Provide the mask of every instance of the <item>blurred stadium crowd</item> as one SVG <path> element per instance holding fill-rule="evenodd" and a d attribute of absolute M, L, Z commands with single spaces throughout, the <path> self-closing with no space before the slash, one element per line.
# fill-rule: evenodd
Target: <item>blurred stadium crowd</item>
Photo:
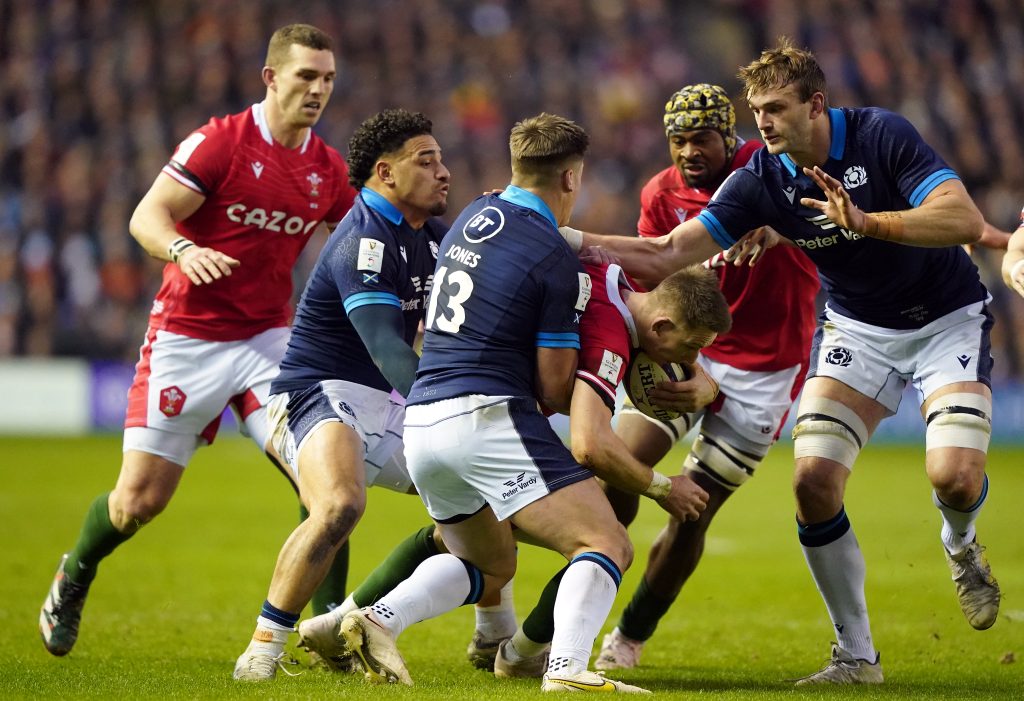
<path fill-rule="evenodd" d="M 428 114 L 453 175 L 450 209 L 456 213 L 480 191 L 505 185 L 508 129 L 515 120 L 544 110 L 573 117 L 589 130 L 593 142 L 575 224 L 603 231 L 634 231 L 642 183 L 669 162 L 660 120 L 667 96 L 687 82 L 716 82 L 737 94 L 736 70 L 782 33 L 816 52 L 829 80 L 831 105 L 884 106 L 906 115 L 959 173 L 989 221 L 1005 231 L 1016 228 L 1024 193 L 1024 2 L 1020 0 L 622 0 L 320 0 L 249 0 L 0 0 L 0 357 L 65 355 L 132 360 L 143 337 L 150 300 L 159 283 L 160 264 L 147 258 L 126 230 L 131 212 L 180 139 L 213 116 L 239 111 L 260 98 L 265 42 L 275 27 L 297 21 L 315 24 L 335 36 L 340 70 L 335 92 L 317 131 L 344 154 L 354 125 L 378 109 L 397 105 Z M 998 254 L 983 250 L 974 254 L 994 298 L 996 378 L 1024 380 L 1024 301 L 1009 292 L 998 279 Z M 750 112 L 737 101 L 740 134 L 757 137 Z M 298 291 L 316 252 L 309 250 L 296 275 Z"/>

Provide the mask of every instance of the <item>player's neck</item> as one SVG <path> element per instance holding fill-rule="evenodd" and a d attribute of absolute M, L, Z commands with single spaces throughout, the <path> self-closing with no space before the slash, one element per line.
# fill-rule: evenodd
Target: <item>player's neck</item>
<path fill-rule="evenodd" d="M 308 134 L 309 127 L 297 127 L 287 123 L 283 116 L 277 108 L 273 100 L 264 100 L 264 112 L 267 124 L 273 139 L 283 147 L 289 149 L 295 149 L 303 144 Z"/>

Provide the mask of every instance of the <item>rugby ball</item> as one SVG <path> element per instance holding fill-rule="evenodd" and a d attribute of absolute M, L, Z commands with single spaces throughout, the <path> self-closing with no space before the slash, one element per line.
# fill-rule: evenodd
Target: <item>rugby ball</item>
<path fill-rule="evenodd" d="M 656 406 L 650 401 L 650 393 L 659 383 L 667 381 L 682 381 L 688 379 L 690 375 L 681 365 L 673 363 L 665 364 L 656 363 L 646 352 L 640 351 L 634 354 L 625 377 L 625 392 L 635 408 L 646 416 L 663 421 L 670 421 L 680 416 L 681 412 Z"/>

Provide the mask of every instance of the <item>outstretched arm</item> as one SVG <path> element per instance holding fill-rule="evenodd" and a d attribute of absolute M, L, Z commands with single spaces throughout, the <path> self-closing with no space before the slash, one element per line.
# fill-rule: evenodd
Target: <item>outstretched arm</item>
<path fill-rule="evenodd" d="M 623 268 L 630 276 L 652 286 L 683 267 L 703 262 L 723 249 L 712 237 L 708 230 L 700 220 L 692 219 L 680 224 L 667 235 L 655 238 L 642 238 L 627 236 L 604 235 L 563 227 L 559 230 L 578 253 L 584 247 L 599 246 L 606 249 L 619 260 Z"/>
<path fill-rule="evenodd" d="M 981 239 L 984 223 L 983 217 L 958 179 L 947 180 L 935 187 L 917 208 L 899 211 L 866 213 L 856 206 L 840 182 L 816 166 L 802 169 L 823 191 L 827 199 L 823 201 L 803 197 L 800 204 L 819 210 L 836 224 L 861 235 L 902 244 L 924 247 L 940 247 L 976 243 Z"/>

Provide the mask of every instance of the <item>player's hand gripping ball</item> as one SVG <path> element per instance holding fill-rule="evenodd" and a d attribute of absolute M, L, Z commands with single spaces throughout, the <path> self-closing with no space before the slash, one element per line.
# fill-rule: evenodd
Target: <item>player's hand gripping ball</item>
<path fill-rule="evenodd" d="M 683 381 L 691 378 L 685 367 L 675 363 L 662 364 L 656 363 L 645 351 L 638 351 L 632 360 L 626 374 L 625 390 L 634 407 L 646 416 L 663 421 L 670 421 L 681 416 L 680 412 L 660 407 L 651 402 L 650 393 L 659 383 L 669 381 Z"/>

